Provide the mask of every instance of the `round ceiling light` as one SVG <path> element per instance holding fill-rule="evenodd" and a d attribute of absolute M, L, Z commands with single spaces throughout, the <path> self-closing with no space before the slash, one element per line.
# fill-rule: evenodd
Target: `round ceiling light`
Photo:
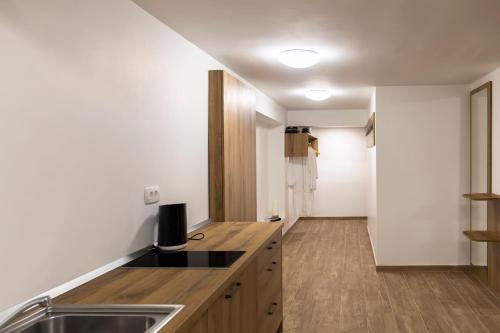
<path fill-rule="evenodd" d="M 316 101 L 320 101 L 328 99 L 330 96 L 331 98 L 332 93 L 330 90 L 324 89 L 311 89 L 306 92 L 305 96 L 309 99 Z"/>
<path fill-rule="evenodd" d="M 301 49 L 291 49 L 289 50 L 285 50 L 280 53 L 279 58 L 280 62 L 287 66 L 295 68 L 305 68 L 310 67 L 314 65 L 319 62 L 320 58 L 319 54 L 313 50 Z"/>

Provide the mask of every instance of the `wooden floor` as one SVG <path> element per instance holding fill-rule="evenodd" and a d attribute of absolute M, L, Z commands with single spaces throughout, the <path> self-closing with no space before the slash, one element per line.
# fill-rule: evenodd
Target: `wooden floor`
<path fill-rule="evenodd" d="M 283 250 L 284 278 L 284 333 L 385 332 L 500 332 L 500 296 L 493 293 L 474 277 L 462 272 L 376 272 L 365 221 L 349 220 L 308 220 L 299 222 L 285 235 Z"/>

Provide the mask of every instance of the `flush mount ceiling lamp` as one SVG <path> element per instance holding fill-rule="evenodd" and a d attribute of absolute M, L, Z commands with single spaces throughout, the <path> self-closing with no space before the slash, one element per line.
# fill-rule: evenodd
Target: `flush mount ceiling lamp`
<path fill-rule="evenodd" d="M 318 101 L 322 101 L 328 99 L 330 96 L 331 98 L 332 93 L 330 90 L 326 89 L 309 89 L 305 94 L 306 97 L 311 100 Z"/>
<path fill-rule="evenodd" d="M 320 58 L 319 54 L 313 50 L 301 49 L 292 49 L 286 50 L 281 52 L 279 56 L 280 62 L 287 66 L 294 68 L 305 68 L 310 67 L 314 65 L 319 62 Z"/>

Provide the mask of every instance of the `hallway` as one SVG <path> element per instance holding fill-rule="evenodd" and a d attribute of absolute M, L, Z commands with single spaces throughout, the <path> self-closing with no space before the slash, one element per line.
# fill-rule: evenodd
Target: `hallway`
<path fill-rule="evenodd" d="M 382 332 L 500 332 L 500 295 L 493 294 L 488 288 L 464 272 L 376 272 L 365 220 L 304 220 L 298 222 L 284 237 L 283 253 L 284 277 L 284 333 Z"/>

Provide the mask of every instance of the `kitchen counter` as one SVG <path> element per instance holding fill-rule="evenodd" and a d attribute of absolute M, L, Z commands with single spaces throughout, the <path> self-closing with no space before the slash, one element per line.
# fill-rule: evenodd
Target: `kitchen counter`
<path fill-rule="evenodd" d="M 171 333 L 185 331 L 198 320 L 224 289 L 228 288 L 232 277 L 244 270 L 255 257 L 258 252 L 264 248 L 271 237 L 277 233 L 281 233 L 282 223 L 278 222 L 268 223 L 235 222 L 211 223 L 195 232 L 204 232 L 205 239 L 197 241 L 193 240 L 188 242 L 187 250 L 243 250 L 247 252 L 228 269 L 176 269 L 154 268 L 118 268 L 99 277 L 56 298 L 54 303 L 99 304 L 182 304 L 186 306 L 160 331 L 164 333 Z"/>

